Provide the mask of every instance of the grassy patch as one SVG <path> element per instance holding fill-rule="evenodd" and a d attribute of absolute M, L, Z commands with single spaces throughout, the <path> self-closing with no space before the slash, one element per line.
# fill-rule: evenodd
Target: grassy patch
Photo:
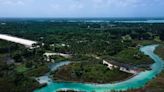
<path fill-rule="evenodd" d="M 160 57 L 164 59 L 164 45 L 161 45 L 157 47 L 155 51 L 156 54 L 160 56 Z"/>
<path fill-rule="evenodd" d="M 146 86 L 146 90 L 148 90 L 148 92 L 150 91 L 151 92 L 164 92 L 164 70 L 158 77 L 153 80 Z"/>
<path fill-rule="evenodd" d="M 129 77 L 130 75 L 131 77 L 131 74 L 125 73 L 120 71 L 116 69 L 114 70 L 110 70 L 104 65 L 99 63 L 93 62 L 80 62 L 82 63 L 77 63 L 71 64 L 61 68 L 62 69 L 57 70 L 54 74 L 54 78 L 55 80 L 70 81 L 84 82 L 99 83 L 107 83 L 116 81 L 123 80 Z"/>
<path fill-rule="evenodd" d="M 68 59 L 61 56 L 55 55 L 56 56 L 51 56 L 51 60 L 52 58 L 55 62 L 58 61 L 56 62 L 64 61 L 68 60 Z"/>
<path fill-rule="evenodd" d="M 140 52 L 138 48 L 128 48 L 122 51 L 116 55 L 115 55 L 114 59 L 117 59 L 115 60 L 121 63 L 124 63 L 134 65 L 149 64 L 153 63 L 151 59 L 147 56 L 145 55 L 141 52 Z"/>
<path fill-rule="evenodd" d="M 161 43 L 154 40 L 136 40 L 135 43 L 136 43 L 143 46 L 155 44 L 157 44 Z"/>
<path fill-rule="evenodd" d="M 29 69 L 27 68 L 26 68 L 25 64 L 20 64 L 22 65 L 18 65 L 16 66 L 16 70 L 18 73 L 22 73 L 27 71 Z"/>
<path fill-rule="evenodd" d="M 44 65 L 45 66 L 40 66 L 36 68 L 30 70 L 24 73 L 25 76 L 32 77 L 38 77 L 42 75 L 43 75 L 49 71 L 49 70 L 48 66 Z"/>

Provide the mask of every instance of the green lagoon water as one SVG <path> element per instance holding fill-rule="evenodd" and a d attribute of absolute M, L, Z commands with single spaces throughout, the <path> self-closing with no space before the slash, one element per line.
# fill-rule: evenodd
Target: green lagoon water
<path fill-rule="evenodd" d="M 35 90 L 34 92 L 55 92 L 60 90 L 63 89 L 75 90 L 89 92 L 94 92 L 92 91 L 99 92 L 109 92 L 113 90 L 119 91 L 121 90 L 125 90 L 135 88 L 139 88 L 145 86 L 145 84 L 149 82 L 151 80 L 158 74 L 162 71 L 164 63 L 163 65 L 163 63 L 164 61 L 159 57 L 155 54 L 154 53 L 155 48 L 159 45 L 148 45 L 150 46 L 145 46 L 139 49 L 147 55 L 154 60 L 155 63 L 151 66 L 152 70 L 148 71 L 145 71 L 140 73 L 132 78 L 125 81 L 120 82 L 111 84 L 110 83 L 108 84 L 92 84 L 82 83 L 66 82 L 58 82 L 58 83 L 54 81 L 54 82 L 49 83 L 47 86 L 40 89 Z"/>

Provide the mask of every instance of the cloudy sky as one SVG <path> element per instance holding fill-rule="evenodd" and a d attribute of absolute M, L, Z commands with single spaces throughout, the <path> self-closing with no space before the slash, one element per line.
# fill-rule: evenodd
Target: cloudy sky
<path fill-rule="evenodd" d="M 164 0 L 0 0 L 0 17 L 164 17 Z"/>

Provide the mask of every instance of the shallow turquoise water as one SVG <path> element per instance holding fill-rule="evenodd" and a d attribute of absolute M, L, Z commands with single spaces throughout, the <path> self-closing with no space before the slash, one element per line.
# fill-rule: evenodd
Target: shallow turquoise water
<path fill-rule="evenodd" d="M 111 84 L 97 84 L 99 85 L 93 84 L 81 83 L 65 82 L 58 82 L 60 83 L 53 82 L 47 85 L 47 86 L 40 89 L 35 90 L 34 92 L 55 92 L 61 89 L 68 89 L 84 91 L 89 92 L 94 92 L 92 91 L 99 92 L 105 92 L 109 91 L 108 92 L 112 90 L 125 90 L 134 88 L 138 88 L 142 87 L 152 79 L 158 74 L 160 73 L 163 68 L 163 60 L 153 53 L 153 52 L 157 46 L 158 45 L 150 45 L 148 46 L 142 47 L 140 50 L 145 53 L 145 54 L 150 56 L 154 61 L 155 63 L 151 66 L 152 70 L 139 73 L 139 74 L 128 80 L 117 83 Z"/>

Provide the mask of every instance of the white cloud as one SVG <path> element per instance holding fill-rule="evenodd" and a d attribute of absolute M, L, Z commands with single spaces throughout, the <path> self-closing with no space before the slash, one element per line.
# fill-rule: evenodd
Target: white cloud
<path fill-rule="evenodd" d="M 25 3 L 23 1 L 19 0 L 5 0 L 3 1 L 1 0 L 2 4 L 7 5 L 24 5 Z"/>
<path fill-rule="evenodd" d="M 13 15 L 34 16 L 52 16 L 50 17 L 57 16 L 61 16 L 59 17 L 66 16 L 90 16 L 130 16 L 139 14 L 144 15 L 151 14 L 160 14 L 155 12 L 160 12 L 161 10 L 161 15 L 163 14 L 162 11 L 164 5 L 164 1 L 162 0 L 0 0 L 0 16 L 8 15 L 12 16 Z"/>

